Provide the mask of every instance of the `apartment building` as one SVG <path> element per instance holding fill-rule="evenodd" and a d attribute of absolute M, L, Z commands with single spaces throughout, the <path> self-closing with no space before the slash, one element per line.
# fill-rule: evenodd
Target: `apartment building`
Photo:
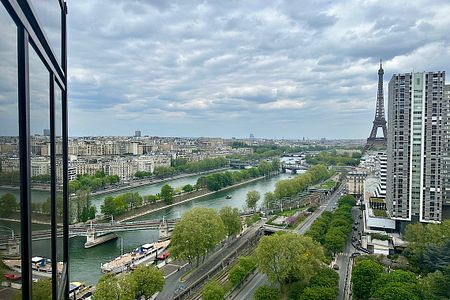
<path fill-rule="evenodd" d="M 444 113 L 443 120 L 444 126 L 443 130 L 444 136 L 444 147 L 442 161 L 443 159 L 443 168 L 441 173 L 443 177 L 443 205 L 450 205 L 450 141 L 450 85 L 445 85 L 444 90 L 444 101 L 443 105 Z"/>
<path fill-rule="evenodd" d="M 380 152 L 376 155 L 377 172 L 378 184 L 378 185 L 374 193 L 374 196 L 378 198 L 386 198 L 386 191 L 387 169 L 387 158 L 386 153 Z"/>
<path fill-rule="evenodd" d="M 401 221 L 440 222 L 442 217 L 443 187 L 443 177 L 441 172 L 443 164 L 444 146 L 449 140 L 444 138 L 445 103 L 444 96 L 445 72 L 421 72 L 417 73 L 394 74 L 389 83 L 388 118 L 387 176 L 387 193 L 386 201 L 389 214 L 394 219 Z"/>

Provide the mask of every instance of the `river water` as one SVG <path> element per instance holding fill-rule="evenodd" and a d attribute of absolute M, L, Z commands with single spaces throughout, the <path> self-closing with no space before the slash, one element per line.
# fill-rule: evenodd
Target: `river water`
<path fill-rule="evenodd" d="M 119 239 L 88 249 L 84 249 L 85 237 L 77 237 L 70 239 L 69 246 L 70 256 L 70 281 L 79 281 L 91 284 L 95 284 L 101 275 L 100 268 L 101 264 L 113 259 L 121 254 L 121 244 L 123 244 L 123 252 L 128 252 L 145 243 L 156 241 L 159 237 L 158 230 L 141 230 L 143 231 L 118 232 Z M 274 177 L 257 181 L 232 189 L 214 194 L 201 199 L 198 199 L 169 208 L 139 218 L 136 220 L 146 220 L 166 218 L 177 218 L 181 216 L 183 212 L 195 206 L 211 207 L 217 209 L 226 206 L 231 206 L 242 210 L 244 206 L 247 192 L 251 190 L 255 190 L 260 191 L 262 198 L 265 192 L 274 190 L 275 184 L 278 180 L 288 178 L 290 174 L 280 174 Z M 50 245 L 49 241 L 35 241 L 33 244 L 33 255 L 37 255 L 46 257 L 50 256 Z M 161 188 L 165 183 L 160 183 L 154 185 L 144 186 L 127 190 L 128 191 L 138 192 L 142 195 L 155 194 L 159 192 Z M 195 184 L 199 176 L 192 176 L 165 182 L 174 187 L 178 187 L 187 184 Z M 92 203 L 99 208 L 106 195 L 92 197 Z M 18 229 L 18 224 L 9 223 L 5 225 L 14 227 Z M 34 225 L 32 229 L 40 229 L 40 225 Z M 225 199 L 226 195 L 231 195 L 232 199 Z M 125 191 L 109 194 L 116 195 Z M 0 194 L 5 191 L 0 190 Z"/>

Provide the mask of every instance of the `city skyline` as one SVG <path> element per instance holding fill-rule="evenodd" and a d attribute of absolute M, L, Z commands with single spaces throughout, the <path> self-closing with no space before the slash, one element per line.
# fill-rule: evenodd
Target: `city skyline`
<path fill-rule="evenodd" d="M 68 17 L 69 79 L 70 136 L 106 135 L 130 135 L 138 128 L 143 134 L 155 136 L 204 136 L 245 138 L 252 132 L 256 137 L 269 138 L 367 138 L 373 118 L 376 102 L 378 61 L 383 58 L 386 81 L 394 74 L 415 71 L 450 70 L 450 38 L 446 34 L 449 22 L 445 15 L 450 12 L 450 5 L 416 4 L 405 8 L 400 0 L 382 4 L 368 1 L 356 5 L 353 1 L 325 2 L 298 5 L 281 2 L 272 5 L 253 2 L 234 4 L 144 2 L 137 4 L 120 1 L 110 2 L 108 10 L 101 14 L 103 3 L 94 1 L 87 3 L 72 3 Z"/>
<path fill-rule="evenodd" d="M 338 299 L 450 299 L 450 289 L 442 284 L 450 281 L 450 86 L 444 78 L 450 66 L 449 5 L 432 4 L 419 0 L 410 5 L 396 0 L 380 3 L 375 0 L 318 0 L 314 4 L 286 1 L 210 1 L 118 0 L 69 3 L 65 0 L 1 0 L 0 11 L 0 124 L 0 299 L 184 299 L 266 299 L 309 298 Z"/>

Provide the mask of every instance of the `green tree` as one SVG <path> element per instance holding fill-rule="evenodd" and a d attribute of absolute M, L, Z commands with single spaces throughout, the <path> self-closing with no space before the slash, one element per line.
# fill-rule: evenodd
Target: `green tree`
<path fill-rule="evenodd" d="M 74 193 L 81 188 L 81 184 L 80 184 L 79 180 L 73 180 L 69 182 L 69 193 Z"/>
<path fill-rule="evenodd" d="M 372 289 L 372 293 L 373 297 L 382 297 L 384 300 L 387 296 L 390 299 L 419 299 L 417 298 L 400 298 L 406 295 L 403 291 L 408 291 L 408 292 L 418 296 L 422 292 L 420 288 L 418 280 L 416 274 L 409 271 L 400 270 L 396 270 L 389 273 L 384 273 L 380 275 L 380 276 L 373 285 Z M 395 294 L 397 295 L 386 295 L 392 291 L 396 291 Z"/>
<path fill-rule="evenodd" d="M 238 264 L 238 265 L 233 266 L 230 270 L 228 275 L 228 279 L 231 283 L 234 287 L 235 286 L 241 282 L 246 276 L 247 274 L 243 267 Z"/>
<path fill-rule="evenodd" d="M 443 270 L 450 266 L 450 239 L 448 239 L 442 244 L 429 244 L 425 249 L 420 260 L 424 262 L 422 268 L 427 272 L 438 270 Z"/>
<path fill-rule="evenodd" d="M 275 203 L 277 199 L 274 193 L 272 192 L 266 192 L 264 195 L 264 205 L 266 208 L 270 208 Z"/>
<path fill-rule="evenodd" d="M 132 279 L 131 275 L 116 276 L 115 274 L 110 273 L 102 276 L 99 280 L 97 284 L 96 289 L 93 294 L 93 300 L 132 300 L 136 299 L 136 291 L 137 287 L 136 282 Z"/>
<path fill-rule="evenodd" d="M 264 160 L 262 160 L 259 164 L 258 168 L 259 170 L 262 175 L 269 175 L 272 170 L 272 166 L 268 161 Z"/>
<path fill-rule="evenodd" d="M 258 288 L 255 292 L 253 299 L 254 300 L 278 300 L 279 298 L 280 293 L 278 289 L 277 288 L 265 285 L 259 287 Z"/>
<path fill-rule="evenodd" d="M 256 208 L 257 203 L 260 199 L 260 194 L 258 191 L 254 190 L 247 192 L 246 204 L 248 208 L 255 210 Z"/>
<path fill-rule="evenodd" d="M 239 264 L 247 273 L 247 274 L 253 271 L 257 266 L 257 262 L 255 257 L 251 256 L 241 256 L 239 259 Z"/>
<path fill-rule="evenodd" d="M 410 283 L 398 282 L 392 282 L 378 289 L 372 294 L 372 298 L 378 299 L 389 300 L 402 300 L 406 299 L 411 300 L 419 300 L 420 298 L 418 294 L 414 292 L 414 287 Z"/>
<path fill-rule="evenodd" d="M 344 205 L 348 205 L 352 207 L 356 205 L 356 199 L 351 195 L 345 195 L 341 197 L 340 198 L 338 201 L 338 205 L 340 206 Z"/>
<path fill-rule="evenodd" d="M 291 233 L 275 234 L 276 235 L 262 237 L 256 250 L 256 257 L 258 262 L 258 266 L 261 272 L 267 275 L 270 281 L 278 283 L 284 289 L 289 282 L 295 279 L 301 282 L 309 283 L 310 279 L 315 275 L 325 258 L 321 247 L 309 237 Z"/>
<path fill-rule="evenodd" d="M 450 285 L 448 284 L 450 281 L 450 266 L 443 272 L 437 271 L 430 273 L 420 281 L 421 289 L 423 292 L 423 299 L 432 300 L 450 299 Z"/>
<path fill-rule="evenodd" d="M 89 207 L 84 207 L 80 216 L 80 220 L 81 222 L 85 222 L 89 220 L 91 220 L 95 218 L 96 211 L 96 207 L 92 205 Z"/>
<path fill-rule="evenodd" d="M 150 172 L 144 171 L 138 171 L 133 175 L 137 178 L 142 179 L 146 177 L 148 177 L 152 174 Z"/>
<path fill-rule="evenodd" d="M 338 284 L 339 276 L 337 272 L 327 267 L 323 267 L 318 270 L 318 271 L 316 275 L 312 278 L 310 282 L 310 286 L 319 287 L 334 288 L 335 290 L 338 286 Z"/>
<path fill-rule="evenodd" d="M 188 260 L 190 262 L 195 259 L 199 264 L 199 258 L 203 256 L 210 250 L 216 246 L 225 236 L 225 227 L 220 217 L 214 209 L 201 207 L 196 207 L 186 212 L 175 226 L 173 231 L 171 243 L 171 254 L 175 257 Z"/>
<path fill-rule="evenodd" d="M 81 215 L 84 209 L 90 208 L 91 204 L 91 200 L 90 190 L 88 189 L 77 190 L 76 197 L 71 201 L 74 201 L 74 206 L 73 204 L 72 209 L 74 209 L 75 214 L 77 222 L 81 221 Z"/>
<path fill-rule="evenodd" d="M 112 215 L 116 215 L 115 210 L 116 212 L 116 209 L 114 201 L 114 197 L 111 196 L 107 196 L 104 200 L 103 204 L 101 206 L 101 210 L 102 214 L 107 215 L 105 216 Z"/>
<path fill-rule="evenodd" d="M 33 282 L 32 287 L 33 300 L 51 300 L 52 298 L 51 292 L 52 288 L 52 281 L 49 279 L 43 279 L 45 280 L 40 280 L 36 282 Z"/>
<path fill-rule="evenodd" d="M 194 191 L 194 187 L 192 185 L 188 184 L 184 185 L 182 188 L 183 192 L 188 193 Z"/>
<path fill-rule="evenodd" d="M 338 253 L 343 251 L 344 249 L 347 238 L 347 232 L 342 230 L 344 229 L 340 227 L 333 227 L 333 225 L 330 225 L 330 227 L 326 234 L 325 239 L 325 244 L 324 244 L 327 250 L 328 250 L 334 255 Z"/>
<path fill-rule="evenodd" d="M 309 287 L 305 288 L 305 289 L 301 295 L 300 299 L 305 300 L 334 300 L 336 299 L 338 295 L 337 290 L 336 288 L 323 287 L 319 287 L 315 286 L 317 287 Z"/>
<path fill-rule="evenodd" d="M 126 201 L 126 198 L 122 196 L 124 195 L 120 195 L 116 197 L 108 196 L 104 199 L 104 203 L 101 206 L 101 212 L 106 216 L 115 216 L 119 215 L 123 213 L 128 209 L 129 205 Z"/>
<path fill-rule="evenodd" d="M 16 198 L 13 194 L 9 193 L 6 193 L 0 197 L 0 209 L 1 207 L 0 214 L 3 215 L 7 215 L 11 213 L 16 211 L 18 207 L 18 204 Z"/>
<path fill-rule="evenodd" d="M 102 178 L 96 178 L 92 179 L 92 180 L 90 184 L 90 187 L 94 190 L 96 190 L 103 186 L 103 182 Z"/>
<path fill-rule="evenodd" d="M 171 186 L 167 184 L 165 184 L 161 189 L 160 195 L 163 200 L 166 204 L 172 204 L 173 202 L 174 189 Z"/>
<path fill-rule="evenodd" d="M 139 193 L 137 192 L 129 192 L 116 196 L 117 200 L 115 200 L 119 203 L 126 203 L 127 205 L 127 209 L 130 208 L 132 208 L 131 209 L 139 206 L 142 205 L 143 200 Z"/>
<path fill-rule="evenodd" d="M 111 184 L 119 183 L 120 181 L 120 179 L 118 175 L 109 175 L 111 176 L 107 176 L 108 180 L 110 183 Z"/>
<path fill-rule="evenodd" d="M 405 239 L 408 243 L 405 250 L 405 254 L 410 264 L 417 270 L 424 273 L 433 272 L 437 270 L 441 270 L 446 268 L 450 260 L 450 255 L 448 254 L 450 247 L 450 220 L 445 220 L 440 224 L 430 224 L 424 225 L 421 223 L 409 224 L 405 230 Z"/>
<path fill-rule="evenodd" d="M 176 173 L 176 169 L 173 167 L 169 167 L 159 166 L 154 168 L 154 175 L 158 178 L 163 178 L 172 176 Z"/>
<path fill-rule="evenodd" d="M 273 158 L 271 163 L 272 167 L 271 165 L 273 171 L 279 171 L 281 168 L 281 163 L 279 159 L 277 158 Z"/>
<path fill-rule="evenodd" d="M 51 197 L 47 197 L 46 201 L 42 203 L 41 208 L 42 213 L 46 214 L 50 214 L 51 210 Z"/>
<path fill-rule="evenodd" d="M 150 298 L 153 295 L 157 292 L 163 291 L 164 283 L 164 277 L 162 271 L 161 271 L 153 266 L 140 266 L 134 270 L 131 274 L 132 279 L 136 282 L 136 296 L 142 296 L 146 299 Z"/>
<path fill-rule="evenodd" d="M 225 294 L 225 290 L 217 281 L 213 281 L 209 283 L 203 288 L 202 295 L 202 299 L 205 300 L 220 300 L 224 299 Z"/>
<path fill-rule="evenodd" d="M 96 289 L 93 294 L 93 299 L 96 300 L 110 300 L 119 299 L 120 291 L 118 283 L 118 279 L 114 274 L 110 273 L 103 275 L 99 280 L 96 286 Z"/>
<path fill-rule="evenodd" d="M 383 267 L 378 263 L 371 259 L 365 258 L 357 262 L 352 271 L 352 275 L 353 293 L 358 299 L 369 299 L 374 288 L 376 282 L 380 277 L 383 272 Z"/>
<path fill-rule="evenodd" d="M 137 296 L 136 293 L 137 289 L 137 285 L 135 281 L 133 280 L 129 274 L 128 274 L 124 276 L 119 276 L 118 280 L 118 284 L 120 293 L 118 299 L 119 300 L 135 300 Z"/>
<path fill-rule="evenodd" d="M 240 233 L 242 226 L 239 210 L 237 208 L 233 208 L 228 206 L 224 206 L 219 212 L 220 218 L 221 218 L 226 230 L 226 232 L 228 236 L 234 236 Z"/>
<path fill-rule="evenodd" d="M 148 195 L 147 197 L 147 201 L 150 203 L 154 203 L 159 200 L 159 197 L 156 195 Z"/>

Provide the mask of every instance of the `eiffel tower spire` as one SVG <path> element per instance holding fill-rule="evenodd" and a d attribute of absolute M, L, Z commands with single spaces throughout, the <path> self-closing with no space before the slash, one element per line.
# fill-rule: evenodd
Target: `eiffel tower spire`
<path fill-rule="evenodd" d="M 377 99 L 375 115 L 371 132 L 369 137 L 367 140 L 366 149 L 377 147 L 386 147 L 387 143 L 387 131 L 385 115 L 384 104 L 383 79 L 384 71 L 382 67 L 382 61 L 380 58 L 380 67 L 378 71 L 378 84 Z M 377 137 L 377 131 L 381 126 L 383 133 L 383 137 Z"/>

